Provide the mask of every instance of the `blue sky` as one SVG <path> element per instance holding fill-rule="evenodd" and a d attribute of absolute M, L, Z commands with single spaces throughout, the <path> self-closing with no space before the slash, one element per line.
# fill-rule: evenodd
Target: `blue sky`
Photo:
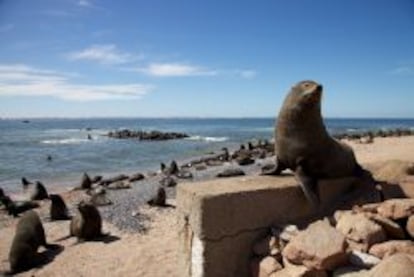
<path fill-rule="evenodd" d="M 206 117 L 260 117 L 275 116 L 287 91 L 295 82 L 305 79 L 314 79 L 324 85 L 323 114 L 328 117 L 414 117 L 414 0 L 327 0 L 219 1 L 183 0 L 171 1 L 51 0 L 0 0 L 0 117 L 108 117 L 112 116 L 147 117 L 195 116 Z"/>

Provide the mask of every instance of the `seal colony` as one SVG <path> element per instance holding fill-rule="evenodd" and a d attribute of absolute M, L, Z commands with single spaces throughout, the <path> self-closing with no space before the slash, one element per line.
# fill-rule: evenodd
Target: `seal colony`
<path fill-rule="evenodd" d="M 317 180 L 322 179 L 339 178 L 353 176 L 358 176 L 362 175 L 363 171 L 361 167 L 357 162 L 353 151 L 349 146 L 335 139 L 329 135 L 326 129 L 322 118 L 321 111 L 322 85 L 312 81 L 306 80 L 298 83 L 293 86 L 285 99 L 278 116 L 275 128 L 275 142 L 276 166 L 271 170 L 263 173 L 270 175 L 279 175 L 284 169 L 291 169 L 295 174 L 308 201 L 315 207 L 319 206 L 320 202 L 317 185 Z"/>

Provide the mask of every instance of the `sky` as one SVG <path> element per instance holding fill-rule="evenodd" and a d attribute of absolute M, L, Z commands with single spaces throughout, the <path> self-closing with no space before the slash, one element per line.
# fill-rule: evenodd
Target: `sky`
<path fill-rule="evenodd" d="M 291 86 L 300 80 L 311 79 L 324 85 L 322 109 L 324 117 L 393 117 L 414 118 L 414 0 L 250 0 L 229 1 L 223 0 L 150 0 L 146 1 L 108 0 L 0 0 L 0 117 L 271 117 L 275 116 Z"/>

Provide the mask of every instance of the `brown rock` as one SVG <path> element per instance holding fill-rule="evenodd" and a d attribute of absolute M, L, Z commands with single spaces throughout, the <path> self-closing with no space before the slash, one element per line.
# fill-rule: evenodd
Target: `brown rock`
<path fill-rule="evenodd" d="M 262 259 L 254 259 L 251 264 L 252 276 L 257 277 L 267 277 L 269 276 L 274 272 L 281 270 L 283 268 L 281 264 L 273 257 L 272 256 L 268 256 Z"/>
<path fill-rule="evenodd" d="M 285 268 L 279 271 L 277 271 L 271 274 L 270 277 L 327 277 L 328 275 L 326 271 L 322 270 L 320 270 L 310 269 L 303 265 L 296 265 L 291 263 L 286 259 L 284 259 L 283 262 Z"/>
<path fill-rule="evenodd" d="M 405 240 L 391 240 L 393 241 L 389 241 L 374 245 L 370 248 L 369 253 L 382 259 L 389 256 L 399 253 L 409 254 L 410 255 L 414 255 L 414 243 L 413 241 Z"/>
<path fill-rule="evenodd" d="M 378 224 L 384 229 L 386 233 L 388 238 L 399 239 L 405 239 L 405 234 L 403 229 L 400 225 L 393 221 L 387 218 L 377 214 L 366 214 L 367 218 L 368 218 Z"/>
<path fill-rule="evenodd" d="M 372 172 L 375 179 L 389 182 L 398 183 L 400 180 L 409 175 L 413 175 L 414 164 L 411 162 L 399 160 L 392 160 L 373 165 L 368 167 L 372 167 Z"/>
<path fill-rule="evenodd" d="M 368 270 L 363 269 L 353 266 L 348 266 L 346 267 L 342 267 L 337 269 L 333 272 L 332 277 L 366 277 Z"/>
<path fill-rule="evenodd" d="M 385 259 L 379 264 L 369 271 L 367 275 L 369 277 L 387 276 L 388 277 L 410 277 L 414 276 L 414 262 L 406 255 L 401 254 L 397 254 Z"/>
<path fill-rule="evenodd" d="M 399 219 L 406 218 L 414 214 L 414 199 L 391 199 L 386 201 L 385 201 L 379 206 L 377 210 L 379 214 L 383 216 L 394 220 Z"/>
<path fill-rule="evenodd" d="M 406 228 L 407 233 L 409 234 L 412 239 L 414 239 L 414 215 L 413 215 L 409 217 L 407 221 Z"/>
<path fill-rule="evenodd" d="M 259 256 L 266 256 L 270 255 L 273 256 L 277 256 L 279 255 L 281 251 L 280 251 L 278 239 L 274 236 L 267 236 L 254 244 L 253 249 L 254 254 L 258 255 Z"/>
<path fill-rule="evenodd" d="M 283 251 L 283 256 L 292 263 L 299 265 L 304 265 L 310 269 L 323 270 L 330 270 L 342 264 L 346 261 L 346 254 L 345 252 L 347 245 L 344 235 L 324 221 L 318 221 L 308 226 L 306 230 L 302 231 L 290 241 Z"/>
<path fill-rule="evenodd" d="M 381 226 L 365 217 L 363 214 L 344 214 L 339 220 L 336 227 L 341 233 L 345 235 L 352 249 L 359 250 L 366 252 L 369 248 L 372 245 L 386 240 L 386 236 L 384 231 Z"/>

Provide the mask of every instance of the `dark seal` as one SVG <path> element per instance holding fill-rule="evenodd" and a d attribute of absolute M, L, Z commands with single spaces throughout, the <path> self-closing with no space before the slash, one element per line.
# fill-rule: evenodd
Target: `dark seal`
<path fill-rule="evenodd" d="M 31 196 L 31 200 L 43 200 L 48 198 L 48 194 L 46 189 L 44 185 L 41 182 L 37 181 L 34 188 Z"/>
<path fill-rule="evenodd" d="M 102 221 L 101 216 L 97 208 L 93 205 L 82 200 L 78 205 L 78 211 L 72 219 L 70 226 L 70 236 L 76 236 L 78 239 L 78 241 L 93 240 L 105 235 L 102 232 Z"/>
<path fill-rule="evenodd" d="M 49 197 L 51 201 L 50 212 L 50 216 L 51 220 L 66 220 L 71 218 L 69 215 L 67 207 L 64 201 L 60 195 L 56 194 L 50 194 Z"/>
<path fill-rule="evenodd" d="M 15 273 L 27 270 L 37 265 L 37 261 L 39 260 L 37 251 L 40 245 L 49 248 L 53 247 L 47 243 L 43 226 L 37 213 L 33 211 L 28 211 L 22 216 L 17 225 L 15 234 L 9 254 L 9 259 L 11 272 Z"/>
<path fill-rule="evenodd" d="M 277 119 L 275 130 L 275 151 L 277 159 L 277 166 L 269 174 L 279 175 L 284 169 L 291 169 L 299 181 L 302 189 L 306 197 L 315 207 L 319 206 L 319 198 L 317 186 L 318 179 L 339 178 L 353 176 L 359 176 L 364 172 L 357 162 L 352 149 L 347 145 L 336 140 L 329 135 L 324 124 L 321 113 L 321 109 L 322 85 L 312 81 L 302 81 L 292 87 L 284 102 Z"/>

